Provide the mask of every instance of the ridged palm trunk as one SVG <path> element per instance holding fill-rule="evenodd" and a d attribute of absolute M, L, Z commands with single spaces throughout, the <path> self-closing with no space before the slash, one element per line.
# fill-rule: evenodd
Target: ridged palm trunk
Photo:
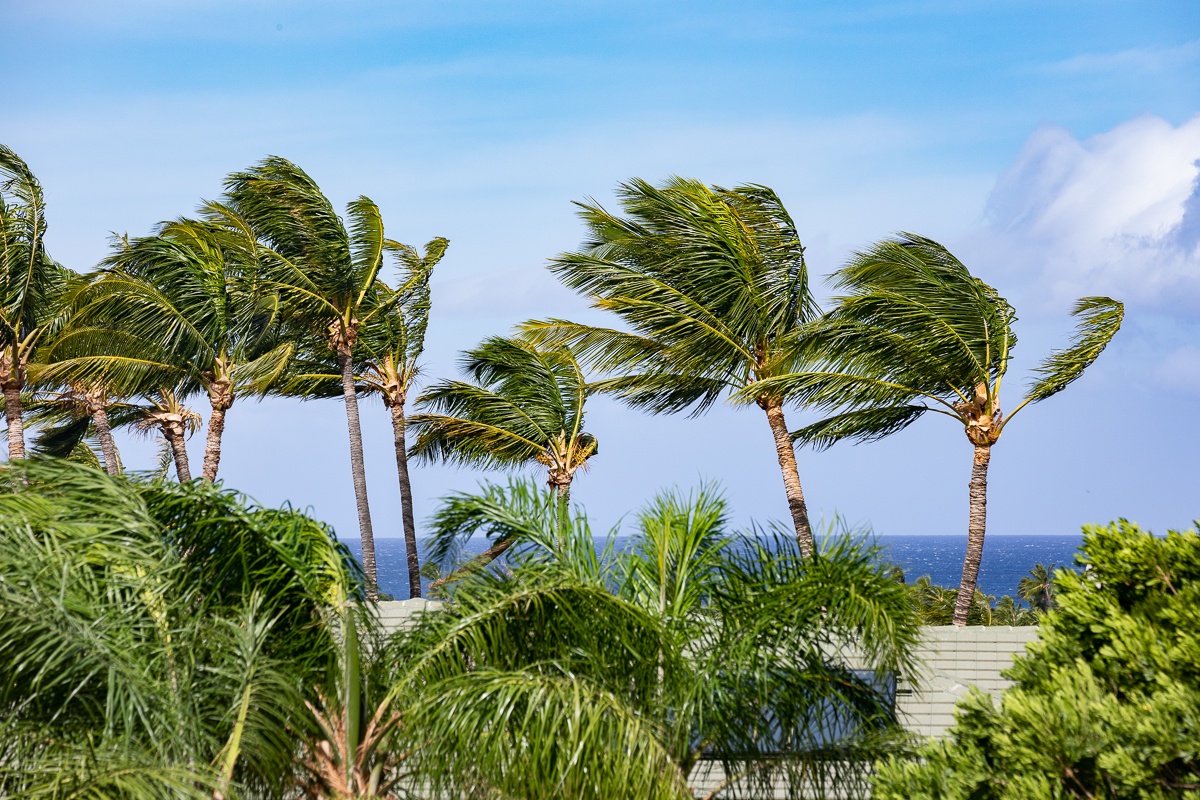
<path fill-rule="evenodd" d="M 367 598 L 372 601 L 377 599 L 377 575 L 374 542 L 367 493 L 361 429 L 356 388 L 354 378 L 351 345 L 343 340 L 336 345 L 342 380 L 343 393 L 349 434 L 351 465 L 363 555 L 363 566 L 367 582 Z"/>
<path fill-rule="evenodd" d="M 785 420 L 781 403 L 777 400 L 766 398 L 757 402 L 765 412 L 773 435 L 783 479 L 784 487 L 798 542 L 804 557 L 808 558 L 813 554 L 814 543 L 805 500 L 800 480 L 794 447 Z"/>
<path fill-rule="evenodd" d="M 161 428 L 163 434 L 171 448 L 178 481 L 182 483 L 191 481 L 190 465 L 186 448 L 184 427 L 181 421 L 168 419 L 162 423 Z"/>
<path fill-rule="evenodd" d="M 214 483 L 217 474 L 221 453 L 221 443 L 225 421 L 226 411 L 233 405 L 234 397 L 227 381 L 216 381 L 208 387 L 211 410 L 206 438 L 205 451 L 201 479 L 208 483 Z"/>
<path fill-rule="evenodd" d="M 420 560 L 418 554 L 406 442 L 406 421 L 404 411 L 405 396 L 402 394 L 395 398 L 386 400 L 390 413 L 393 427 L 395 452 L 398 472 L 403 527 L 409 580 L 409 588 L 410 598 L 421 598 Z"/>
<path fill-rule="evenodd" d="M 21 399 L 21 391 L 24 385 L 24 375 L 19 363 L 15 363 L 11 349 L 0 356 L 0 387 L 3 391 L 4 399 L 4 410 L 6 419 L 9 461 L 25 457 L 25 448 L 23 418 L 23 409 Z"/>
<path fill-rule="evenodd" d="M 101 447 L 106 472 L 111 476 L 116 476 L 122 473 L 119 456 L 104 405 L 102 401 L 92 409 L 91 416 Z"/>
<path fill-rule="evenodd" d="M 974 599 L 984 543 L 986 524 L 987 474 L 990 457 L 990 445 L 975 444 L 973 466 L 969 489 L 969 513 L 968 540 L 961 579 L 954 610 L 953 625 L 965 627 Z"/>

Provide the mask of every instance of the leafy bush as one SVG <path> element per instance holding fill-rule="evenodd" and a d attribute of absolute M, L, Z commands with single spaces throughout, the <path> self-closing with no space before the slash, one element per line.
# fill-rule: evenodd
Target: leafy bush
<path fill-rule="evenodd" d="M 881 799 L 1002 800 L 1033 798 L 1136 798 L 1146 800 L 1200 796 L 1200 536 L 1193 530 L 1158 538 L 1123 520 L 1106 527 L 1086 526 L 1080 559 L 1084 572 L 1061 570 L 1055 574 L 1057 609 L 1044 616 L 1038 640 L 1007 674 L 1015 683 L 996 708 L 989 696 L 976 692 L 960 704 L 957 721 L 946 740 L 925 746 L 916 761 L 893 758 L 881 766 L 874 795 Z"/>

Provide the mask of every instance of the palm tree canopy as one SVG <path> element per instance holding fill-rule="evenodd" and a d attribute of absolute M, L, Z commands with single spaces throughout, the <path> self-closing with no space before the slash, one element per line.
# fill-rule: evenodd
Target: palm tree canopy
<path fill-rule="evenodd" d="M 235 394 L 271 384 L 287 364 L 293 348 L 280 339 L 277 297 L 261 281 L 260 272 L 272 254 L 259 245 L 243 220 L 229 207 L 208 203 L 203 220 L 181 219 L 161 224 L 153 236 L 119 240 L 105 263 L 106 271 L 86 290 L 82 304 L 68 329 L 56 338 L 43 371 L 47 377 L 83 381 L 100 381 L 124 394 L 148 393 L 164 386 L 180 385 L 184 392 L 207 388 L 216 381 L 226 381 Z"/>
<path fill-rule="evenodd" d="M 659 188 L 637 178 L 621 186 L 617 193 L 626 217 L 616 216 L 593 202 L 577 204 L 590 235 L 579 250 L 553 258 L 550 269 L 567 285 L 589 296 L 594 307 L 614 312 L 630 328 L 629 332 L 553 320 L 526 323 L 525 330 L 538 339 L 570 343 L 583 361 L 605 372 L 620 372 L 619 376 L 596 384 L 597 389 L 615 394 L 630 404 L 656 412 L 703 411 L 728 390 L 791 369 L 798 329 L 816 313 L 802 247 L 793 221 L 776 194 L 766 186 L 708 187 L 695 180 L 675 177 Z"/>
<path fill-rule="evenodd" d="M 21 343 L 56 313 L 58 300 L 71 273 L 49 257 L 44 246 L 46 227 L 44 195 L 41 185 L 26 163 L 10 148 L 0 144 L 0 346 Z"/>
<path fill-rule="evenodd" d="M 348 228 L 311 176 L 286 159 L 272 155 L 250 169 L 232 174 L 225 180 L 228 200 L 276 255 L 266 276 L 281 295 L 289 320 L 318 334 L 332 335 L 327 326 L 338 323 L 353 339 L 359 307 L 375 287 L 387 245 L 380 211 L 374 202 L 362 195 L 347 206 Z"/>
<path fill-rule="evenodd" d="M 589 390 L 580 367 L 570 349 L 558 346 L 539 346 L 523 339 L 492 337 L 464 355 L 459 366 L 472 381 L 443 380 L 427 388 L 417 400 L 419 412 L 410 419 L 417 432 L 412 454 L 428 459 L 501 468 L 512 468 L 535 462 L 572 474 L 598 451 L 595 438 L 584 430 L 584 406 Z"/>
<path fill-rule="evenodd" d="M 364 394 L 382 393 L 389 401 L 401 399 L 390 395 L 407 393 L 418 373 L 431 306 L 429 285 L 433 269 L 445 253 L 450 241 L 442 237 L 436 237 L 426 244 L 423 255 L 412 246 L 389 240 L 384 245 L 397 264 L 398 278 L 395 289 L 382 280 L 377 280 L 371 292 L 364 295 L 354 356 L 355 383 Z M 335 355 L 328 347 L 328 338 L 309 335 L 303 339 L 298 356 L 293 360 L 288 377 L 277 386 L 280 394 L 308 399 L 341 396 L 340 372 Z"/>
<path fill-rule="evenodd" d="M 807 327 L 802 348 L 811 368 L 766 379 L 763 385 L 788 397 L 836 413 L 793 434 L 796 441 L 824 448 L 843 439 L 871 441 L 905 428 L 927 411 L 948 414 L 970 428 L 986 416 L 989 430 L 979 443 L 994 443 L 1006 423 L 1023 405 L 1050 397 L 1082 374 L 1121 326 L 1123 304 L 1107 298 L 1086 298 L 1077 303 L 1078 330 L 1069 348 L 1054 353 L 1037 368 L 1039 378 L 1024 401 L 1006 419 L 1001 415 L 999 392 L 1016 339 L 1012 326 L 1016 318 L 1014 308 L 993 288 L 977 278 L 941 244 L 913 234 L 903 234 L 855 255 L 835 277 L 835 286 L 848 292 L 827 316 Z M 749 403 L 754 394 L 743 389 L 739 399 Z"/>

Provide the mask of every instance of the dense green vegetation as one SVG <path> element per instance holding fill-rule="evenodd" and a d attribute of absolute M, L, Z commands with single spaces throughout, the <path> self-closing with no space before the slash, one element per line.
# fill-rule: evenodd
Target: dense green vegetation
<path fill-rule="evenodd" d="M 46 205 L 37 178 L 16 154 L 0 145 L 0 369 L 10 461 L 0 471 L 0 794 L 44 798 L 691 797 L 701 788 L 727 796 L 863 796 L 879 759 L 877 797 L 1167 797 L 1198 789 L 1197 534 L 1154 539 L 1125 524 L 1086 532 L 1085 573 L 1035 568 L 1012 597 L 988 598 L 976 586 L 986 527 L 986 477 L 992 449 L 1017 411 L 1059 393 L 1092 364 L 1123 323 L 1123 305 L 1106 297 L 1080 299 L 1074 341 L 1042 362 L 1024 400 L 1005 416 L 998 400 L 1016 340 L 1013 307 L 938 243 L 907 233 L 855 254 L 833 282 L 845 295 L 818 309 L 797 229 L 779 197 L 766 186 L 711 187 L 694 180 L 630 181 L 617 191 L 623 217 L 590 202 L 579 206 L 588 234 L 579 249 L 551 259 L 551 270 L 620 327 L 534 319 L 463 354 L 461 378 L 417 382 L 432 302 L 429 281 L 449 242 L 435 237 L 422 251 L 388 237 L 378 207 L 366 196 L 348 203 L 344 219 L 305 171 L 278 156 L 227 176 L 224 196 L 141 237 L 120 237 L 97 271 L 79 275 L 45 253 Z M 586 515 L 569 500 L 572 480 L 600 452 L 584 410 L 598 392 L 653 413 L 702 412 L 719 400 L 760 407 L 772 432 L 792 524 L 734 532 L 715 489 L 661 493 L 634 516 L 631 550 L 597 549 Z M 974 449 L 966 557 L 958 589 L 900 580 L 869 545 L 849 535 L 814 537 L 793 446 L 875 440 L 906 427 L 928 411 L 955 419 Z M 217 483 L 226 415 L 241 397 L 342 398 L 364 561 L 360 567 L 326 527 L 290 509 L 262 509 Z M 1017 685 L 998 710 L 982 695 L 967 701 L 950 740 L 913 751 L 893 708 L 895 676 L 913 676 L 921 624 L 1042 624 L 1042 641 L 1011 671 Z M 412 598 L 428 573 L 444 607 L 389 635 L 377 619 L 377 579 L 358 397 L 380 396 L 392 422 Z M 519 479 L 448 497 L 430 520 L 430 564 L 419 564 L 408 457 L 484 468 L 545 470 L 545 484 Z M 124 427 L 162 437 L 158 468 L 126 475 L 112 431 Z M 184 442 L 203 425 L 188 401 L 208 400 L 203 467 L 194 481 Z M 787 406 L 820 412 L 818 423 L 790 431 Z M 480 557 L 460 559 L 463 542 L 482 533 L 492 544 Z"/>
<path fill-rule="evenodd" d="M 1082 550 L 1083 572 L 1060 571 L 1055 581 L 1058 609 L 1043 620 L 1038 640 L 1007 674 L 1016 684 L 996 707 L 990 697 L 977 692 L 960 705 L 957 722 L 947 740 L 922 747 L 918 760 L 894 760 L 882 767 L 874 795 L 887 800 L 1032 798 L 1180 798 L 1200 795 L 1200 614 L 1200 535 L 1194 530 L 1158 538 L 1123 520 L 1106 527 L 1086 526 Z"/>

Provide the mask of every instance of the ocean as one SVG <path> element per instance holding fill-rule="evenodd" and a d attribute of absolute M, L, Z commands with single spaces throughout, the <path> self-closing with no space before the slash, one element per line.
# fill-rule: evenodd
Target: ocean
<path fill-rule="evenodd" d="M 1015 595 L 1018 583 L 1036 564 L 1072 566 L 1082 537 L 1078 534 L 1069 536 L 1055 535 L 989 535 L 986 539 L 978 586 L 986 593 L 997 596 Z M 888 563 L 901 567 L 910 583 L 928 574 L 936 585 L 958 587 L 966 543 L 965 536 L 883 536 L 875 539 Z M 376 539 L 376 556 L 379 581 L 382 591 L 399 599 L 408 598 L 408 579 L 404 542 L 398 538 Z M 361 544 L 357 538 L 344 541 L 357 558 L 361 558 Z M 615 546 L 620 549 L 627 539 L 619 536 Z"/>

